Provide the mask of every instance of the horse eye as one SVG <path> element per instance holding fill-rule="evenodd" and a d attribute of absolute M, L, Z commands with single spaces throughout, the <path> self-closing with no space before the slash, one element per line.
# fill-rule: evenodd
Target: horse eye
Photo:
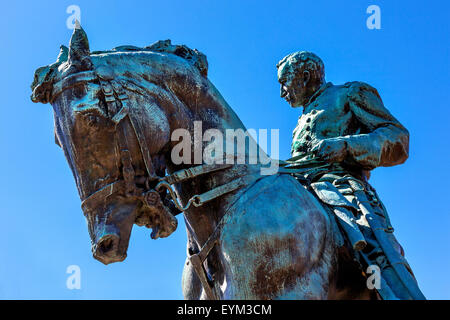
<path fill-rule="evenodd" d="M 88 115 L 87 120 L 88 118 L 88 124 L 91 126 L 96 125 L 100 120 L 98 116 L 94 115 Z"/>

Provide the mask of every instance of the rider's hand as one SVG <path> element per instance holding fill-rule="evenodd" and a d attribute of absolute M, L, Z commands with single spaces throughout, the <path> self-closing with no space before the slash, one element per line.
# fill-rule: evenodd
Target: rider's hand
<path fill-rule="evenodd" d="M 347 154 L 347 145 L 344 139 L 338 138 L 331 138 L 322 140 L 310 150 L 320 159 L 331 163 L 342 162 L 346 158 Z"/>

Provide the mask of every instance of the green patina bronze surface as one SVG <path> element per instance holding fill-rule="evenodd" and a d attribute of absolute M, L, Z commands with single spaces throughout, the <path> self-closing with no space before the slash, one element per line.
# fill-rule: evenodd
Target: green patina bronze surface
<path fill-rule="evenodd" d="M 55 120 L 55 141 L 61 148 L 73 173 L 88 226 L 93 257 L 105 264 L 124 261 L 133 225 L 151 227 L 153 239 L 169 237 L 177 228 L 176 215 L 182 210 L 187 229 L 187 257 L 183 273 L 182 286 L 185 299 L 424 299 L 394 234 L 386 210 L 368 180 L 370 170 L 376 167 L 400 164 L 408 157 L 408 132 L 385 108 L 376 90 L 365 83 L 354 82 L 339 86 L 325 83 L 324 67 L 321 59 L 310 53 L 293 53 L 277 65 L 282 95 L 293 107 L 304 106 L 304 111 L 294 132 L 292 159 L 283 162 L 279 172 L 265 176 L 261 174 L 261 164 L 246 163 L 221 166 L 174 162 L 171 152 L 176 144 L 171 138 L 174 131 L 183 128 L 193 137 L 196 121 L 201 121 L 204 130 L 213 128 L 221 132 L 247 129 L 207 77 L 208 64 L 205 55 L 184 45 L 173 45 L 168 39 L 145 47 L 121 46 L 108 51 L 90 52 L 87 35 L 77 23 L 68 48 L 62 45 L 56 62 L 36 70 L 32 87 L 32 101 L 52 104 Z M 381 288 L 367 287 L 365 272 L 374 265 L 381 269 Z M 150 263 L 170 263 L 153 256 Z M 203 140 L 202 151 L 213 142 Z M 246 146 L 245 159 L 251 157 Z"/>

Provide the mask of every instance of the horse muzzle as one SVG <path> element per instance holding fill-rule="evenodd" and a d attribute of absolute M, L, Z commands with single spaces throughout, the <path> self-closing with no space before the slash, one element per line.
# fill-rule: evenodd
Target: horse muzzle
<path fill-rule="evenodd" d="M 126 258 L 129 241 L 136 214 L 136 205 L 130 204 L 123 204 L 114 206 L 105 212 L 98 212 L 94 220 L 88 219 L 88 227 L 90 231 L 91 241 L 91 248 L 94 258 L 105 264 L 122 261 Z"/>
<path fill-rule="evenodd" d="M 114 262 L 118 262 L 122 261 L 126 258 L 127 254 L 120 249 L 120 242 L 121 240 L 119 236 L 115 234 L 108 234 L 100 238 L 98 242 L 93 246 L 93 254 L 94 258 L 106 265 Z"/>
<path fill-rule="evenodd" d="M 86 199 L 89 201 L 83 201 L 82 208 L 87 220 L 89 232 L 91 239 L 91 248 L 94 258 L 105 264 L 122 261 L 126 258 L 129 241 L 133 225 L 135 221 L 139 205 L 139 202 L 134 199 L 130 199 L 126 197 L 112 193 L 108 196 L 100 198 L 96 201 L 91 201 L 95 199 Z"/>

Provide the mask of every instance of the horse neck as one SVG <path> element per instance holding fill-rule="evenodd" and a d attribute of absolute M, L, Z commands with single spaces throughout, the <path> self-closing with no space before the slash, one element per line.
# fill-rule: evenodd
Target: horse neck
<path fill-rule="evenodd" d="M 206 101 L 207 106 L 197 106 L 175 113 L 183 118 L 173 119 L 174 123 L 179 126 L 180 123 L 192 123 L 194 121 L 200 121 L 202 129 L 202 137 L 205 130 L 210 129 L 218 129 L 222 134 L 225 139 L 227 130 L 241 130 L 245 132 L 246 129 L 242 122 L 211 83 L 209 83 L 210 87 L 208 91 L 209 96 L 203 97 L 202 101 Z M 249 181 L 256 180 L 259 175 L 259 165 L 246 163 L 242 164 L 235 164 L 230 168 L 199 176 L 179 184 L 175 187 L 184 205 L 191 197 L 211 190 L 216 187 L 232 181 L 239 178 L 245 177 Z M 197 208 L 192 207 L 185 212 L 185 217 L 188 227 L 188 233 L 196 240 L 197 244 L 201 246 L 208 238 L 229 207 L 233 204 L 239 191 L 223 195 Z M 200 163 L 187 164 L 176 166 L 170 161 L 167 161 L 167 166 L 169 173 L 182 169 L 198 166 Z M 191 125 L 189 131 L 192 138 L 200 132 L 195 132 Z M 247 143 L 245 149 L 245 158 L 248 159 L 249 153 Z M 166 159 L 172 155 L 169 150 L 166 155 Z M 195 158 L 194 152 L 192 152 L 191 159 Z M 176 125 L 172 130 L 177 129 Z M 227 150 L 224 145 L 224 152 Z M 201 145 L 205 148 L 205 143 Z M 198 131 L 198 124 L 196 128 Z"/>

